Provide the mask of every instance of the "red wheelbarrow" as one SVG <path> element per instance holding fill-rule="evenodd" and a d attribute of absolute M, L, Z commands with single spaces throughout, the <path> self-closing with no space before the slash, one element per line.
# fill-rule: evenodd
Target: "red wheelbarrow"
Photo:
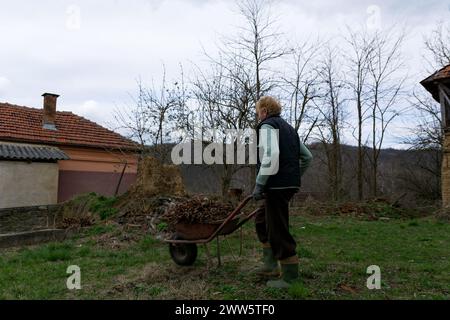
<path fill-rule="evenodd" d="M 226 219 L 211 223 L 195 223 L 191 224 L 187 223 L 179 223 L 175 225 L 175 233 L 171 239 L 163 240 L 169 244 L 169 249 L 172 260 L 177 264 L 183 266 L 189 266 L 193 264 L 197 257 L 197 244 L 205 244 L 222 235 L 229 235 L 238 229 L 255 215 L 259 209 L 255 210 L 249 214 L 241 213 L 242 210 L 252 198 L 252 196 L 248 196 L 228 215 Z M 219 265 L 220 263 L 220 252 L 219 254 Z"/>

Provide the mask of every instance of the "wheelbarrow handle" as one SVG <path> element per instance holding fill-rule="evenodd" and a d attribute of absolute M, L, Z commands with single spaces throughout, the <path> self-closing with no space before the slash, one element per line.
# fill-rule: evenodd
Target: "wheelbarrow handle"
<path fill-rule="evenodd" d="M 225 220 L 219 228 L 220 229 L 229 221 L 235 217 L 247 204 L 249 201 L 253 199 L 253 196 L 249 195 L 242 201 L 241 202 L 232 212 Z"/>
<path fill-rule="evenodd" d="M 241 201 L 238 206 L 233 212 L 238 212 L 242 210 L 247 204 L 249 201 L 253 199 L 253 196 L 251 195 L 249 195 Z"/>

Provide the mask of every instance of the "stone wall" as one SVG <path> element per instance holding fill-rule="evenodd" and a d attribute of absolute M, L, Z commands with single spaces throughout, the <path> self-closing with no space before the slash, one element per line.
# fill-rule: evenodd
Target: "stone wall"
<path fill-rule="evenodd" d="M 33 245 L 39 243 L 51 241 L 61 241 L 65 240 L 70 233 L 65 230 L 57 229 L 51 229 L 47 230 L 41 230 L 29 232 L 9 234 L 0 234 L 0 249 L 5 248 L 16 247 L 20 247 L 26 245 Z"/>
<path fill-rule="evenodd" d="M 56 227 L 56 223 L 61 219 L 59 207 L 58 205 L 47 205 L 49 206 L 28 207 L 14 208 L 0 209 L 0 234 L 14 233 L 57 228 Z"/>

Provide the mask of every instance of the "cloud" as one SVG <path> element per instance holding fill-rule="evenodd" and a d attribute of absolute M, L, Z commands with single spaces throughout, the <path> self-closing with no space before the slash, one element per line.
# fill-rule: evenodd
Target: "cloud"
<path fill-rule="evenodd" d="M 100 102 L 93 100 L 88 100 L 76 105 L 62 105 L 58 107 L 58 111 L 70 111 L 78 115 L 95 122 L 99 124 L 104 125 L 108 124 L 112 120 L 113 116 L 112 112 L 110 112 L 108 104 L 104 104 Z"/>
<path fill-rule="evenodd" d="M 9 86 L 11 82 L 8 78 L 1 76 L 0 77 L 0 91 L 4 90 L 5 89 Z"/>
<path fill-rule="evenodd" d="M 161 79 L 161 62 L 166 63 L 168 79 L 177 76 L 179 62 L 183 63 L 187 71 L 190 62 L 202 63 L 201 44 L 211 51 L 218 34 L 235 34 L 239 19 L 233 10 L 233 2 L 225 0 L 100 0 L 96 1 L 80 0 L 42 0 L 38 2 L 19 0 L 2 3 L 0 14 L 0 36 L 2 40 L 2 49 L 0 53 L 0 89 L 2 100 L 17 104 L 42 107 L 41 93 L 48 91 L 60 94 L 60 106 L 100 123 L 109 120 L 115 107 L 127 105 L 130 93 L 136 92 L 136 78 L 141 77 L 148 82 Z M 275 0 L 273 6 L 280 19 L 280 24 L 290 40 L 301 42 L 318 34 L 324 37 L 332 37 L 344 29 L 346 24 L 364 25 L 371 16 L 366 9 L 374 3 L 380 8 L 382 25 L 388 27 L 394 22 L 406 23 L 410 30 L 405 52 L 414 71 L 422 69 L 421 50 L 424 34 L 430 31 L 437 20 L 450 20 L 449 4 L 439 0 L 420 1 L 384 0 L 303 1 L 295 0 Z M 422 79 L 412 77 L 411 81 L 415 83 Z"/>

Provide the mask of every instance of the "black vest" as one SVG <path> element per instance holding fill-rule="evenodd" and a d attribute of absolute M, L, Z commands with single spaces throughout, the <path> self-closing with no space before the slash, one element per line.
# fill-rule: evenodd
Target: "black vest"
<path fill-rule="evenodd" d="M 267 124 L 278 130 L 279 134 L 279 170 L 277 174 L 270 176 L 266 184 L 266 188 L 276 188 L 297 187 L 301 187 L 300 160 L 300 140 L 298 135 L 294 128 L 278 115 L 274 115 L 267 118 L 259 123 L 257 127 L 257 141 L 259 146 L 259 134 L 262 125 Z M 257 160 L 257 169 L 259 173 L 260 163 L 259 153 L 258 151 Z"/>

